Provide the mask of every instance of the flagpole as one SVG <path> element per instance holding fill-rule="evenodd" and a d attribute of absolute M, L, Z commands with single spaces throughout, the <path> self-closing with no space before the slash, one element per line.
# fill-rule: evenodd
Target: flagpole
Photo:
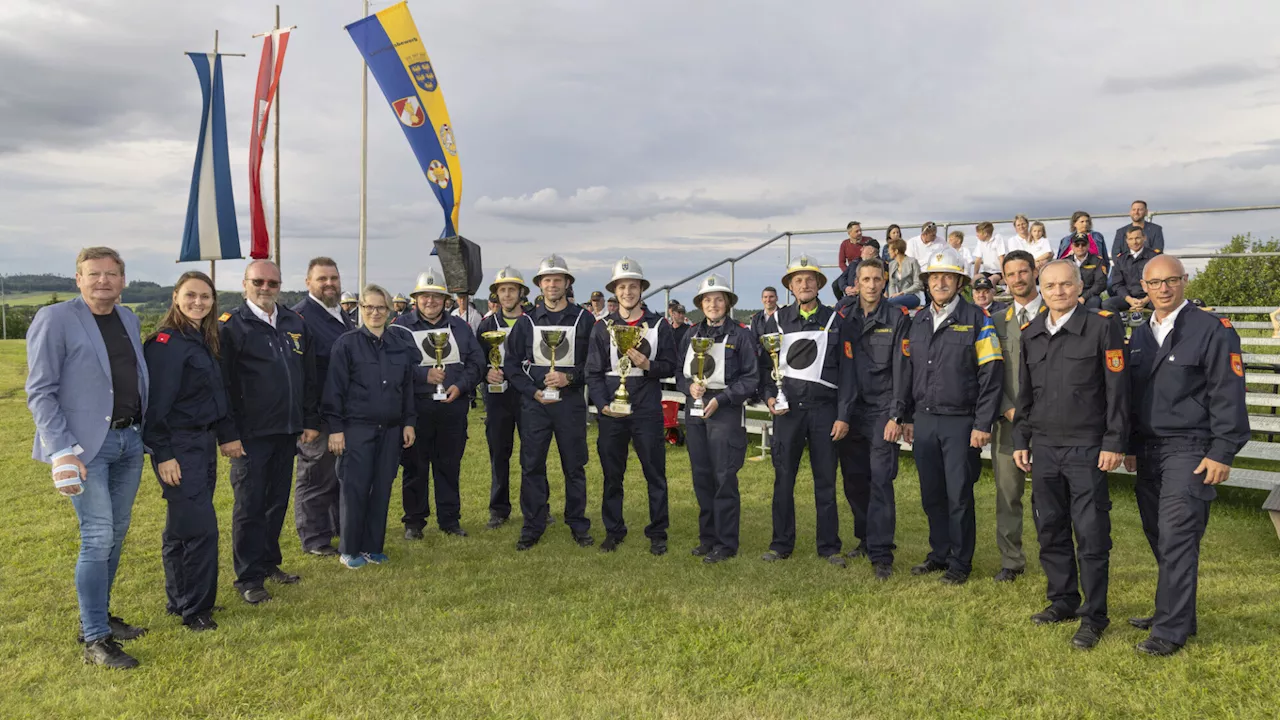
<path fill-rule="evenodd" d="M 213 286 L 212 289 L 215 300 L 217 296 L 216 281 L 216 260 L 210 260 L 210 267 L 209 276 Z M 215 37 L 213 47 L 213 53 L 215 56 L 215 60 L 218 54 L 219 46 L 219 31 L 215 28 Z"/>
<path fill-rule="evenodd" d="M 362 63 L 361 104 L 361 168 L 360 189 L 358 271 L 359 281 L 358 295 L 363 292 L 366 282 L 367 244 L 367 148 L 368 82 L 368 68 L 367 63 Z M 369 0 L 363 0 L 363 7 L 364 18 L 369 16 Z"/>
<path fill-rule="evenodd" d="M 279 160 L 280 144 L 280 104 L 281 90 L 278 82 L 274 99 L 274 139 L 273 160 L 274 182 L 273 180 L 275 210 L 274 219 L 274 252 L 276 265 L 282 268 L 281 255 L 280 223 L 281 219 L 280 208 L 280 164 Z M 273 29 L 277 34 L 280 29 L 280 5 L 275 5 L 275 24 Z M 272 39 L 276 56 L 273 60 L 273 65 L 279 62 L 278 45 L 275 40 L 278 35 Z"/>

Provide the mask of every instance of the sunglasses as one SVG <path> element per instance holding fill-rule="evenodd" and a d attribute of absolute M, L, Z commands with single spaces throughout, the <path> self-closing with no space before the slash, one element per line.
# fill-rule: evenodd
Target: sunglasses
<path fill-rule="evenodd" d="M 281 281 L 261 278 L 252 278 L 250 281 L 254 287 L 260 288 L 264 286 L 274 289 L 278 289 L 281 285 Z"/>

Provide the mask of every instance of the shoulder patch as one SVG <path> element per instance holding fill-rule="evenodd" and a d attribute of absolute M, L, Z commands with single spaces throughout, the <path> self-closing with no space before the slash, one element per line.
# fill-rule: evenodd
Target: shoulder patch
<path fill-rule="evenodd" d="M 1233 328 L 1231 321 L 1225 317 L 1219 318 L 1222 325 L 1227 328 Z"/>
<path fill-rule="evenodd" d="M 844 348 L 844 354 L 846 358 L 851 359 L 853 358 L 853 352 L 852 345 L 851 341 L 846 340 L 843 344 Z"/>
<path fill-rule="evenodd" d="M 1106 362 L 1106 366 L 1109 371 L 1118 373 L 1124 370 L 1124 363 L 1123 350 L 1119 349 L 1107 350 L 1105 354 Z"/>
<path fill-rule="evenodd" d="M 1111 311 L 1101 310 L 1097 310 L 1097 314 L 1103 317 L 1112 317 L 1113 313 Z"/>
<path fill-rule="evenodd" d="M 1159 254 L 1163 252 L 1162 251 L 1161 249 L 1153 249 L 1153 253 L 1155 254 Z"/>
<path fill-rule="evenodd" d="M 901 311 L 904 316 L 909 316 L 910 313 L 908 309 L 904 306 L 899 306 L 899 307 Z"/>
<path fill-rule="evenodd" d="M 167 344 L 171 337 L 169 333 L 160 332 L 156 336 L 156 341 L 160 343 Z"/>
<path fill-rule="evenodd" d="M 231 312 L 228 311 L 223 313 L 219 318 L 219 322 L 224 322 L 228 321 L 231 317 Z"/>
<path fill-rule="evenodd" d="M 901 352 L 904 357 L 911 357 L 910 346 L 910 340 L 905 338 L 901 342 Z"/>
<path fill-rule="evenodd" d="M 1241 354 L 1237 353 L 1230 353 L 1230 358 L 1232 371 L 1239 377 L 1244 377 L 1243 363 Z"/>

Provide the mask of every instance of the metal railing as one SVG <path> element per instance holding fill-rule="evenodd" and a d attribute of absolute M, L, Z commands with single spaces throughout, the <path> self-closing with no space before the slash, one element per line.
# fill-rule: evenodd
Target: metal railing
<path fill-rule="evenodd" d="M 792 257 L 791 237 L 827 234 L 847 234 L 846 229 L 793 230 L 780 233 L 737 256 L 726 258 L 705 267 L 675 282 L 651 288 L 643 297 L 648 298 L 660 292 L 664 293 L 664 309 L 670 302 L 670 291 L 690 281 L 696 279 L 725 264 L 729 263 L 730 287 L 736 290 L 735 279 L 737 263 L 785 238 L 786 242 L 786 264 L 789 265 Z M 1157 212 L 1149 212 L 1147 220 L 1154 221 L 1157 216 L 1178 216 L 1280 210 L 1280 205 L 1258 205 L 1221 208 L 1210 208 Z M 1280 256 L 1280 253 L 1239 253 L 1225 254 L 1213 253 L 1185 254 L 1179 253 L 1177 257 L 1191 259 Z M 953 220 L 940 223 L 936 222 L 945 237 L 950 227 L 975 225 L 985 220 Z M 1130 218 L 1128 213 L 1090 214 L 1091 219 Z M 1070 215 L 1034 219 L 1042 222 L 1070 221 Z M 890 225 L 863 225 L 863 230 L 886 230 Z M 922 223 L 896 224 L 901 228 L 921 228 Z M 1011 220 L 991 221 L 997 224 L 1012 224 Z"/>

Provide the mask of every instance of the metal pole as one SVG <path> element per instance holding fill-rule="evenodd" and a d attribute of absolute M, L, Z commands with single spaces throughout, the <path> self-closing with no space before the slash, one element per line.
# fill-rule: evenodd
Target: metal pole
<path fill-rule="evenodd" d="M 361 101 L 361 167 L 360 188 L 358 269 L 359 283 L 357 294 L 361 293 L 366 285 L 367 241 L 367 107 L 368 86 L 367 81 L 368 74 L 367 63 L 362 63 Z M 369 0 L 364 0 L 363 5 L 364 17 L 369 15 Z"/>
<path fill-rule="evenodd" d="M 735 282 L 736 278 L 736 260 L 730 260 L 730 288 L 736 292 Z"/>
<path fill-rule="evenodd" d="M 215 300 L 217 295 L 216 284 L 216 260 L 210 260 L 210 266 L 209 273 L 210 279 L 213 284 L 212 289 Z M 219 31 L 215 29 L 214 52 L 215 58 L 218 53 L 219 45 Z"/>
<path fill-rule="evenodd" d="M 280 105 L 281 91 L 278 82 L 276 92 L 273 102 L 274 106 L 274 147 L 273 151 L 274 193 L 275 212 L 274 217 L 274 252 L 276 265 L 282 268 L 281 253 L 280 224 L 281 220 L 280 209 L 280 164 L 279 160 L 280 148 Z M 273 38 L 273 68 L 279 61 L 278 32 L 280 28 L 280 6 L 275 5 L 275 21 Z"/>

